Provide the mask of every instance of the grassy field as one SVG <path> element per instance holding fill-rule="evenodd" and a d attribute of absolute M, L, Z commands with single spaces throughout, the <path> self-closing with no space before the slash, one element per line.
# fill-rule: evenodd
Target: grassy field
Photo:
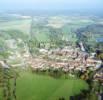
<path fill-rule="evenodd" d="M 15 30 L 19 30 L 27 34 L 29 33 L 30 29 L 31 20 L 27 19 L 25 20 L 18 20 L 5 22 L 0 23 L 0 30 L 13 30 L 11 29 Z"/>
<path fill-rule="evenodd" d="M 71 16 L 70 18 L 68 17 L 67 19 L 60 17 L 53 17 L 53 16 L 48 19 L 48 23 L 44 24 L 41 23 L 41 26 L 45 27 L 44 29 L 40 29 L 39 26 L 37 26 L 33 28 L 33 31 L 37 40 L 41 42 L 45 42 L 49 41 L 49 37 L 48 36 L 50 33 L 48 29 L 45 29 L 48 24 L 53 24 L 49 26 L 54 28 L 54 29 L 59 26 L 61 28 L 58 28 L 62 30 L 61 33 L 63 33 L 64 39 L 71 41 L 76 41 L 76 37 L 74 37 L 72 36 L 76 34 L 71 30 L 75 30 L 79 28 L 87 25 L 92 23 L 94 22 L 90 19 L 86 19 L 74 18 L 73 20 Z M 23 20 L 18 20 L 3 22 L 0 23 L 0 30 L 17 30 L 23 32 L 25 34 L 30 34 L 30 30 L 31 20 L 29 19 L 21 19 Z M 34 27 L 36 24 L 36 23 L 34 20 Z M 38 19 L 37 19 L 38 21 L 40 20 Z"/>
<path fill-rule="evenodd" d="M 77 79 L 74 78 L 70 79 L 55 79 L 51 77 L 42 75 L 33 74 L 29 72 L 22 72 L 21 71 L 20 76 L 17 80 L 17 100 L 58 100 L 58 98 L 63 97 L 65 97 L 66 100 L 69 100 L 69 97 L 72 95 L 79 94 L 82 89 L 86 89 L 88 87 L 86 83 L 84 81 Z M 2 100 L 2 98 L 0 98 L 0 100 Z"/>

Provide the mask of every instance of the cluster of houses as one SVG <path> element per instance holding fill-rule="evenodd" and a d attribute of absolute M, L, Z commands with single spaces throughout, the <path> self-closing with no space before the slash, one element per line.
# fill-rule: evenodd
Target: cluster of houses
<path fill-rule="evenodd" d="M 82 52 L 79 48 L 65 47 L 61 49 L 55 49 L 51 50 L 41 49 L 39 50 L 40 54 L 39 56 L 32 58 L 31 56 L 28 61 L 29 61 L 28 64 L 30 64 L 33 70 L 42 70 L 55 69 L 53 70 L 57 69 L 55 70 L 59 69 L 63 69 L 61 70 L 67 72 L 74 70 L 72 71 L 85 71 L 89 68 L 90 70 L 95 71 L 100 68 L 101 64 L 102 66 L 102 61 L 100 60 L 94 59 L 94 56 L 91 54 L 85 53 L 87 52 Z M 98 76 L 103 78 L 103 74 L 99 73 L 96 73 L 100 75 Z"/>
<path fill-rule="evenodd" d="M 86 69 L 89 69 L 93 71 L 95 71 L 99 69 L 100 69 L 101 65 L 102 65 L 102 61 L 100 60 L 94 59 L 94 54 L 89 54 L 80 50 L 79 48 L 74 48 L 70 46 L 66 47 L 65 47 L 61 49 L 60 48 L 58 49 L 46 50 L 48 49 L 39 49 L 39 53 L 41 54 L 35 57 L 30 56 L 30 54 L 28 53 L 22 54 L 22 58 L 25 60 L 23 60 L 26 65 L 26 66 L 30 65 L 32 69 L 36 71 L 37 70 L 44 71 L 50 69 L 54 70 L 58 70 L 60 69 L 64 72 L 78 71 L 82 71 L 83 72 L 88 70 Z M 101 71 L 96 73 L 94 77 L 94 78 L 103 80 L 103 70 Z M 7 66 L 6 66 L 5 62 L 2 62 L 1 60 L 0 64 L 5 67 L 9 67 Z M 18 66 L 18 64 L 14 65 L 11 66 Z"/>

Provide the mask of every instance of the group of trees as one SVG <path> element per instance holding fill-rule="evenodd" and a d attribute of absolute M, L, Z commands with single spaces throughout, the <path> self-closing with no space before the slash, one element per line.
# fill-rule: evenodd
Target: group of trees
<path fill-rule="evenodd" d="M 42 21 L 35 21 L 33 17 L 32 17 L 30 30 L 29 39 L 28 45 L 29 49 L 29 50 L 32 54 L 32 56 L 36 48 L 40 48 L 42 43 L 42 42 L 48 42 L 49 44 L 49 48 L 63 47 L 64 46 L 68 43 L 66 42 L 73 44 L 73 45 L 75 44 L 77 40 L 76 37 L 76 33 L 75 36 L 73 32 L 72 34 L 73 31 L 71 30 L 71 33 L 69 30 L 65 32 L 64 29 L 66 27 L 67 30 L 68 27 L 65 26 L 65 27 L 59 28 L 55 28 L 51 26 L 46 26 L 47 24 L 47 20 L 44 24 L 44 21 L 40 20 Z M 41 39 L 38 39 L 40 35 L 41 36 L 45 37 L 44 36 L 46 35 L 45 41 L 43 41 L 42 41 L 41 37 L 39 38 Z"/>
<path fill-rule="evenodd" d="M 1 48 L 0 53 L 0 88 L 2 91 L 3 96 L 3 100 L 12 100 L 12 99 L 16 100 L 16 84 L 17 74 L 15 70 L 13 70 L 15 69 L 10 66 L 12 65 L 8 65 L 7 60 L 10 54 L 9 53 L 6 46 L 4 44 L 3 46 L 4 42 L 1 46 L 0 50 Z M 10 83 L 13 82 L 12 84 Z"/>
<path fill-rule="evenodd" d="M 81 40 L 85 45 L 86 49 L 89 51 L 93 51 L 93 52 L 97 49 L 103 49 L 103 42 L 101 41 L 99 41 L 97 40 L 103 37 L 103 33 L 102 35 L 103 31 L 103 25 L 95 24 L 91 25 L 89 25 L 83 28 L 78 29 L 76 32 L 77 36 L 80 42 Z"/>
<path fill-rule="evenodd" d="M 0 88 L 2 91 L 2 99 L 5 100 L 16 100 L 16 84 L 17 76 L 18 76 L 16 72 L 15 74 L 15 71 L 11 68 L 3 68 L 2 64 L 1 66 L 0 64 Z"/>
<path fill-rule="evenodd" d="M 9 51 L 9 49 L 6 45 L 5 42 L 6 41 L 2 39 L 1 41 L 0 39 L 0 90 L 2 90 L 3 98 L 1 99 L 6 100 L 12 100 L 12 99 L 16 100 L 16 82 L 17 76 L 15 72 L 12 67 L 9 67 L 11 66 L 7 64 L 7 60 L 9 56 L 10 55 L 8 51 Z M 13 82 L 13 85 L 10 83 Z"/>
<path fill-rule="evenodd" d="M 13 40 L 18 41 L 18 38 L 22 39 L 25 38 L 23 34 L 22 33 L 22 32 L 15 30 L 7 30 L 5 31 L 0 31 L 0 90 L 2 93 L 1 92 L 0 96 L 2 96 L 2 100 L 16 100 L 17 96 L 16 98 L 16 82 L 17 84 L 16 80 L 17 82 L 18 73 L 12 66 L 7 63 L 10 55 L 12 54 L 10 53 L 14 51 L 10 48 L 9 47 L 6 41 L 6 40 L 10 40 L 15 39 Z"/>

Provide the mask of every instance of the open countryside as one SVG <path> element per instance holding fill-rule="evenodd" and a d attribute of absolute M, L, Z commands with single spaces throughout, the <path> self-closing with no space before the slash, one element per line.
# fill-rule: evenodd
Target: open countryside
<path fill-rule="evenodd" d="M 83 9 L 81 5 L 80 0 L 77 0 L 78 2 L 75 1 L 79 6 L 81 10 L 79 12 L 74 6 L 73 10 L 66 9 L 64 10 L 59 9 L 57 10 L 43 10 L 17 10 L 14 6 L 14 10 L 10 10 L 4 11 L 0 11 L 0 100 L 103 100 L 103 16 L 98 10 L 103 9 L 96 6 L 95 11 L 92 7 Z M 71 3 L 64 0 L 63 2 L 67 2 L 70 8 Z M 30 5 L 29 2 L 36 2 L 31 0 L 27 3 Z M 19 1 L 21 5 L 23 3 L 18 0 L 17 5 Z M 49 2 L 50 1 L 42 0 L 45 2 Z M 41 1 L 44 6 L 44 4 L 41 0 L 39 3 L 39 6 Z M 26 4 L 27 0 L 24 4 L 24 8 Z M 57 3 L 52 0 L 49 6 L 52 2 Z M 90 1 L 87 2 L 91 5 Z M 74 4 L 74 1 L 70 1 Z M 93 2 L 93 4 L 97 1 Z M 32 3 L 31 6 L 32 8 Z"/>

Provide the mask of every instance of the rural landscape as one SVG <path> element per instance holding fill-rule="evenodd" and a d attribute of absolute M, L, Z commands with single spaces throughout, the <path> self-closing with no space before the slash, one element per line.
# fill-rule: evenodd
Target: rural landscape
<path fill-rule="evenodd" d="M 49 12 L 41 12 L 33 10 L 20 11 L 16 11 L 0 12 L 0 100 L 103 100 L 103 15 L 94 14 L 74 13 L 75 12 L 70 13 L 69 10 L 60 12 L 53 11 Z"/>

